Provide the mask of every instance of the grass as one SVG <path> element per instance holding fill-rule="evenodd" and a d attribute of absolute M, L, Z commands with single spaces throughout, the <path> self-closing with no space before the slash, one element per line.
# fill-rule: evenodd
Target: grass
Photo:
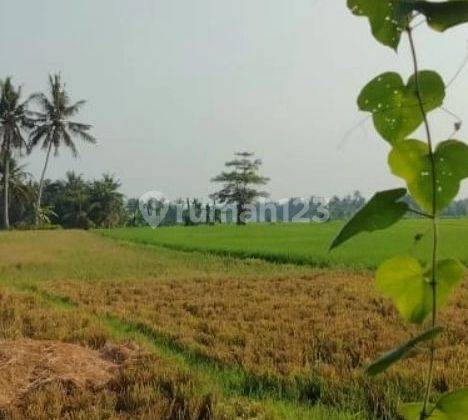
<path fill-rule="evenodd" d="M 415 331 L 401 322 L 390 303 L 374 292 L 372 277 L 365 273 L 320 269 L 305 265 L 275 264 L 260 260 L 242 259 L 196 252 L 185 253 L 160 247 L 114 241 L 89 233 L 76 231 L 2 233 L 0 245 L 0 284 L 5 288 L 28 295 L 52 310 L 88 317 L 100 328 L 98 336 L 117 341 L 130 339 L 151 350 L 168 370 L 190 374 L 199 394 L 186 396 L 195 408 L 208 395 L 215 394 L 216 408 L 231 416 L 271 418 L 347 419 L 349 412 L 357 414 L 354 418 L 393 418 L 397 400 L 413 400 L 420 397 L 423 381 L 421 374 L 423 361 L 421 356 L 410 359 L 380 378 L 372 381 L 362 375 L 362 367 L 384 351 L 407 338 Z M 438 352 L 436 387 L 440 392 L 463 384 L 467 369 L 467 338 L 464 334 L 468 292 L 465 282 L 441 317 L 447 329 Z M 64 319 L 60 326 L 65 338 L 73 336 L 76 327 Z M 36 337 L 44 337 L 40 327 Z"/>
<path fill-rule="evenodd" d="M 305 264 L 321 267 L 331 267 L 361 269 L 375 269 L 384 259 L 403 253 L 411 253 L 426 262 L 430 247 L 430 225 L 425 219 L 406 219 L 385 231 L 372 233 L 363 233 L 329 254 L 327 248 L 343 223 L 333 222 L 322 224 L 254 224 L 241 227 L 227 225 L 183 227 L 143 228 L 125 228 L 106 231 L 100 231 L 103 235 L 116 239 L 151 245 L 156 245 L 176 250 L 208 252 L 214 254 L 250 258 L 260 258 L 273 262 Z M 468 265 L 468 219 L 443 219 L 441 223 L 441 257 L 447 256 L 456 257 Z M 416 234 L 423 234 L 421 241 L 415 241 Z M 466 241 L 460 245 L 460 240 Z"/>
<path fill-rule="evenodd" d="M 234 259 L 205 258 L 163 250 L 155 255 L 154 249 L 122 246 L 83 232 L 19 232 L 3 234 L 0 246 L 0 282 L 5 298 L 1 301 L 0 334 L 3 338 L 29 337 L 37 339 L 56 339 L 100 348 L 108 341 L 120 343 L 131 340 L 150 350 L 156 359 L 147 359 L 124 372 L 117 385 L 96 395 L 80 394 L 70 396 L 68 391 L 57 386 L 45 389 L 28 396 L 27 403 L 12 414 L 6 410 L 0 414 L 39 418 L 62 418 L 68 416 L 83 418 L 96 418 L 126 416 L 137 418 L 156 412 L 162 418 L 196 418 L 208 397 L 216 418 L 327 419 L 345 420 L 359 417 L 347 415 L 345 411 L 317 404 L 313 405 L 298 401 L 291 395 L 280 395 L 276 388 L 264 389 L 265 380 L 259 379 L 240 366 L 232 366 L 191 349 L 142 322 L 141 318 L 128 316 L 107 305 L 97 306 L 89 299 L 102 291 L 92 290 L 94 284 L 108 285 L 110 289 L 102 296 L 112 296 L 111 290 L 117 285 L 128 287 L 133 291 L 143 286 L 141 280 L 150 276 L 155 280 L 174 276 L 195 279 L 209 270 L 214 277 L 229 267 L 235 275 L 255 275 L 257 268 Z M 65 288 L 76 287 L 77 293 L 67 293 Z M 181 411 L 173 412 L 174 406 L 187 411 L 180 417 Z M 177 391 L 168 394 L 163 385 Z M 286 273 L 295 267 L 284 267 Z"/>

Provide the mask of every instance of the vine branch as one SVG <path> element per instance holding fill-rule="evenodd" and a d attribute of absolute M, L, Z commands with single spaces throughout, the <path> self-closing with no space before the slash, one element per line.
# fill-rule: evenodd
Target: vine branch
<path fill-rule="evenodd" d="M 432 215 L 412 208 L 409 208 L 408 211 L 409 212 L 416 214 L 423 217 L 432 219 L 433 217 Z"/>
<path fill-rule="evenodd" d="M 418 76 L 418 63 L 415 45 L 411 26 L 408 24 L 406 29 L 408 36 L 412 57 L 415 75 L 416 95 L 423 118 L 427 139 L 432 176 L 432 215 L 431 213 L 433 238 L 432 245 L 432 273 L 431 277 L 432 299 L 432 327 L 434 328 L 436 324 L 436 317 L 437 311 L 436 302 L 437 291 L 436 272 L 438 242 L 438 231 L 437 208 L 436 197 L 437 187 L 436 168 L 431 131 L 426 112 L 424 108 Z M 435 351 L 435 339 L 433 339 L 430 348 L 430 356 L 427 379 L 423 408 L 420 415 L 421 420 L 427 419 L 431 414 L 428 410 L 429 401 L 432 385 L 434 367 Z"/>

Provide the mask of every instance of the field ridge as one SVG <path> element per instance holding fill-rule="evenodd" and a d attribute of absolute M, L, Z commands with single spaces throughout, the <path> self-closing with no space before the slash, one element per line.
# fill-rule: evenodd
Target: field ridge
<path fill-rule="evenodd" d="M 110 230 L 94 230 L 98 234 L 116 240 L 150 246 L 156 246 L 176 251 L 189 252 L 198 252 L 220 256 L 244 259 L 260 259 L 271 263 L 305 265 L 320 268 L 333 268 L 360 271 L 374 270 L 386 259 L 402 254 L 409 254 L 426 263 L 430 243 L 429 226 L 427 221 L 422 219 L 405 219 L 385 231 L 370 233 L 362 233 L 338 249 L 329 252 L 328 247 L 344 223 L 335 221 L 322 224 L 254 224 L 238 227 L 230 225 L 200 226 L 172 226 L 153 229 L 148 227 L 134 228 L 122 228 Z M 442 219 L 441 224 L 441 233 L 444 245 L 440 251 L 440 258 L 455 257 L 468 266 L 468 247 L 460 247 L 460 238 L 468 237 L 468 218 Z"/>

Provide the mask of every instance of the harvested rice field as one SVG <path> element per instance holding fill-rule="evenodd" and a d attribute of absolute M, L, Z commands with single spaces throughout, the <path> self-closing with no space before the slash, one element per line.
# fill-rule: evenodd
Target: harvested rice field
<path fill-rule="evenodd" d="M 213 254 L 196 250 L 186 252 L 157 245 L 118 241 L 95 232 L 59 231 L 2 232 L 0 248 L 0 372 L 13 376 L 20 365 L 33 371 L 12 391 L 4 379 L 0 380 L 1 394 L 10 396 L 0 400 L 0 413 L 9 418 L 135 418 L 202 419 L 206 418 L 339 419 L 395 418 L 398 402 L 418 399 L 423 391 L 425 358 L 421 349 L 383 375 L 373 379 L 366 377 L 362 369 L 383 352 L 414 334 L 416 330 L 401 320 L 391 302 L 383 298 L 375 291 L 372 273 L 363 268 L 341 266 L 321 268 L 308 264 L 274 263 L 265 259 Z M 465 385 L 468 368 L 468 286 L 466 279 L 440 315 L 446 330 L 438 344 L 434 389 L 439 392 Z M 60 361 L 61 346 L 72 346 L 77 368 L 71 370 Z M 24 347 L 33 349 L 28 363 L 8 363 L 23 352 Z M 96 377 L 86 377 L 94 360 Z M 37 369 L 45 363 L 52 363 L 48 369 Z"/>

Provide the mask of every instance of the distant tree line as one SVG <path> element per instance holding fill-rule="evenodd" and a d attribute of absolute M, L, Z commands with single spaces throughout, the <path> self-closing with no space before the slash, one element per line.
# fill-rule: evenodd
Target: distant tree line
<path fill-rule="evenodd" d="M 43 200 L 43 208 L 50 210 L 50 222 L 68 228 L 110 228 L 125 225 L 127 216 L 125 210 L 124 196 L 119 190 L 121 184 L 112 175 L 104 174 L 102 178 L 91 181 L 84 180 L 82 176 L 68 171 L 65 179 L 52 182 L 48 181 L 44 183 Z"/>
<path fill-rule="evenodd" d="M 105 174 L 99 179 L 89 181 L 73 172 L 67 172 L 65 179 L 56 180 L 54 181 L 47 179 L 43 181 L 42 204 L 38 213 L 34 206 L 37 196 L 39 185 L 27 171 L 12 158 L 10 164 L 9 193 L 11 198 L 10 213 L 10 223 L 17 228 L 61 226 L 67 228 L 108 228 L 126 225 L 128 217 L 123 194 L 119 191 L 121 184 L 113 176 Z M 3 175 L 3 165 L 0 165 L 0 171 Z M 3 218 L 3 206 L 0 213 Z"/>
<path fill-rule="evenodd" d="M 352 195 L 347 195 L 341 198 L 337 196 L 333 196 L 329 201 L 327 207 L 330 213 L 330 219 L 347 219 L 354 215 L 357 211 L 363 207 L 366 201 L 359 191 L 355 191 Z"/>
<path fill-rule="evenodd" d="M 352 216 L 366 204 L 366 198 L 358 191 L 344 197 L 334 196 L 328 201 L 320 197 L 295 197 L 279 202 L 264 200 L 261 205 L 257 200 L 268 198 L 268 193 L 257 188 L 266 185 L 269 179 L 259 174 L 262 163 L 260 159 L 256 159 L 253 153 L 247 152 L 235 153 L 234 159 L 225 163 L 226 169 L 217 176 L 211 179 L 215 184 L 221 184 L 221 188 L 210 196 L 210 201 L 204 201 L 197 198 L 179 199 L 169 205 L 165 217 L 160 225 L 173 225 L 182 223 L 188 226 L 196 224 L 233 223 L 242 225 L 246 222 L 241 215 L 248 209 L 248 220 L 263 222 L 282 222 L 340 220 L 348 219 Z M 140 213 L 138 198 L 129 199 L 126 205 L 127 221 L 131 226 L 145 226 L 146 222 Z M 443 214 L 448 217 L 468 216 L 468 199 L 456 201 Z M 418 211 L 418 206 L 411 201 L 412 208 Z M 409 217 L 418 217 L 415 213 Z"/>
<path fill-rule="evenodd" d="M 359 191 L 355 191 L 352 195 L 347 195 L 341 198 L 337 196 L 333 196 L 329 201 L 327 207 L 330 213 L 330 219 L 348 219 L 361 208 L 366 204 L 366 200 Z M 443 211 L 442 216 L 449 217 L 468 217 L 468 199 L 461 199 L 456 200 Z M 420 210 L 417 204 L 408 196 L 404 199 L 413 209 Z M 409 214 L 409 217 L 421 217 L 416 214 Z"/>
<path fill-rule="evenodd" d="M 327 201 L 320 197 L 292 197 L 285 202 L 265 201 L 262 205 L 258 204 L 253 206 L 256 216 L 252 217 L 256 221 L 270 223 L 275 222 L 271 215 L 275 213 L 277 222 L 296 222 L 300 216 L 302 221 L 315 221 L 321 214 L 324 206 L 329 215 L 329 220 L 347 220 L 368 202 L 360 192 L 357 191 L 344 197 L 334 196 Z M 177 218 L 177 204 L 183 205 L 182 218 L 182 223 L 187 226 L 203 224 L 237 223 L 236 215 L 229 211 L 225 210 L 224 204 L 214 201 L 191 198 L 179 199 L 170 205 L 162 226 L 171 226 L 181 223 Z M 134 198 L 126 202 L 126 220 L 128 226 L 143 226 L 147 225 L 139 210 L 138 199 Z M 444 211 L 443 216 L 448 217 L 468 217 L 468 199 L 462 199 L 455 202 Z M 409 218 L 419 218 L 417 214 L 408 214 Z M 189 218 L 189 211 L 197 216 L 194 218 Z M 261 208 L 268 210 L 261 214 Z"/>
<path fill-rule="evenodd" d="M 126 199 L 120 191 L 121 183 L 111 175 L 105 174 L 100 179 L 88 180 L 73 172 L 67 172 L 64 179 L 54 180 L 46 179 L 45 174 L 52 149 L 56 153 L 62 143 L 76 155 L 76 147 L 71 139 L 72 133 L 90 142 L 95 140 L 86 133 L 90 126 L 66 121 L 65 114 L 75 114 L 83 102 L 71 105 L 58 76 L 49 78 L 51 100 L 44 95 L 38 94 L 32 96 L 42 102 L 44 111 L 51 113 L 54 108 L 66 109 L 59 122 L 54 123 L 54 116 L 48 116 L 38 111 L 25 112 L 22 107 L 18 114 L 27 116 L 24 124 L 19 127 L 19 133 L 6 127 L 8 116 L 5 112 L 1 123 L 0 136 L 2 147 L 0 154 L 1 198 L 0 216 L 6 228 L 11 224 L 17 228 L 61 226 L 65 228 L 109 228 L 121 226 L 146 226 L 137 198 Z M 222 186 L 205 201 L 198 198 L 181 198 L 170 204 L 162 225 L 174 225 L 180 223 L 187 225 L 227 223 L 245 224 L 244 220 L 239 215 L 249 207 L 253 220 L 261 222 L 289 222 L 313 220 L 321 213 L 324 206 L 331 220 L 348 219 L 365 204 L 366 200 L 359 191 L 343 197 L 334 196 L 327 202 L 317 197 L 298 197 L 279 202 L 267 201 L 268 193 L 257 189 L 268 182 L 268 178 L 259 174 L 261 163 L 251 152 L 236 153 L 234 159 L 226 163 L 226 170 L 211 180 Z M 46 152 L 46 158 L 40 180 L 36 181 L 14 155 L 21 158 L 23 149 L 29 154 L 40 140 Z M 450 217 L 468 216 L 468 199 L 456 201 L 444 211 L 444 215 Z M 8 108 L 5 97 L 13 94 L 9 92 L 11 81 L 6 80 L 3 87 L 0 110 Z M 29 130 L 29 136 L 26 140 L 22 135 Z M 261 207 L 258 201 L 261 197 L 264 201 Z M 16 97 L 20 97 L 20 91 L 16 90 Z M 238 211 L 231 212 L 225 208 L 234 209 Z M 416 209 L 416 204 L 409 202 Z"/>
<path fill-rule="evenodd" d="M 444 211 L 443 214 L 444 216 L 453 217 L 468 216 L 468 199 L 459 199 L 461 200 L 456 200 L 449 205 Z"/>

